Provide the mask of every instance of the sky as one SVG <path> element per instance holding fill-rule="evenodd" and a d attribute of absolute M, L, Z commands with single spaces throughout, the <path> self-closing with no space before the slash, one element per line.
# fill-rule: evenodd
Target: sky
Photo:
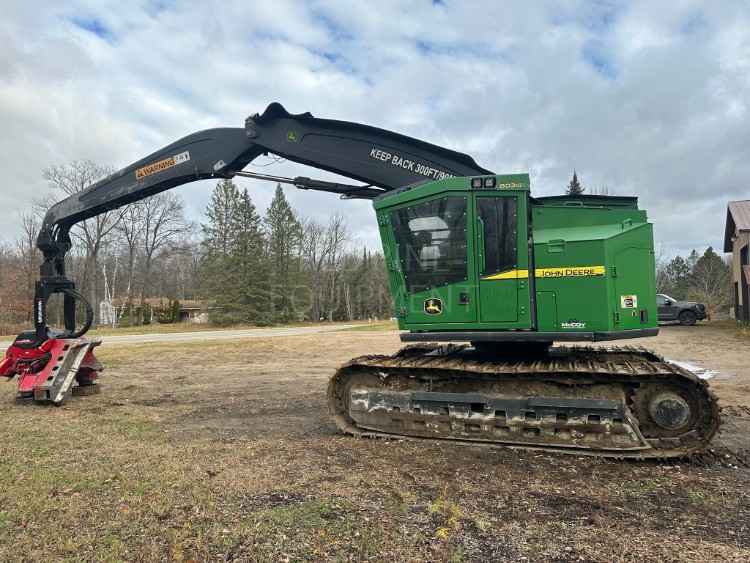
<path fill-rule="evenodd" d="M 530 172 L 533 195 L 562 194 L 574 169 L 589 192 L 605 189 L 612 195 L 637 195 L 654 225 L 658 252 L 667 256 L 707 247 L 721 248 L 727 201 L 750 198 L 750 5 L 747 1 L 597 2 L 520 2 L 429 0 L 225 1 L 82 1 L 50 2 L 4 0 L 0 34 L 0 170 L 0 240 L 11 241 L 20 233 L 19 214 L 50 191 L 41 174 L 47 166 L 87 159 L 119 169 L 192 132 L 211 127 L 244 127 L 244 119 L 278 100 L 292 113 L 310 112 L 317 117 L 356 121 L 400 132 L 470 154 L 480 165 L 498 173 Z M 302 215 L 324 221 L 333 210 L 343 213 L 358 243 L 379 248 L 377 228 L 369 201 L 340 201 L 334 195 L 286 188 L 287 197 Z M 200 222 L 214 182 L 206 181 L 178 187 L 191 219 Z M 257 168 L 261 173 L 334 179 L 332 175 L 285 161 Z M 273 184 L 238 178 L 261 210 L 266 208 L 273 194 Z"/>

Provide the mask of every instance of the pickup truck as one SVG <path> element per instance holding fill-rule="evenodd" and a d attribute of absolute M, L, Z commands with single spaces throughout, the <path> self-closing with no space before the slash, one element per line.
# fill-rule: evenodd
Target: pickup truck
<path fill-rule="evenodd" d="M 678 321 L 682 325 L 690 326 L 694 325 L 698 320 L 702 320 L 706 318 L 706 308 L 704 304 L 690 301 L 681 301 L 664 294 L 657 294 L 658 322 Z"/>

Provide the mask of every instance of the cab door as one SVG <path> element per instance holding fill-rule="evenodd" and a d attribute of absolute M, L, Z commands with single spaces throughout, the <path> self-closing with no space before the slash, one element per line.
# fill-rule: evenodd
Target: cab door
<path fill-rule="evenodd" d="M 508 191 L 493 191 L 486 193 L 476 193 L 474 197 L 475 219 L 475 236 L 477 251 L 477 271 L 479 302 L 479 321 L 483 323 L 502 324 L 504 328 L 531 328 L 528 225 L 527 211 L 528 207 L 528 192 Z"/>
<path fill-rule="evenodd" d="M 402 308 L 404 320 L 410 325 L 441 325 L 447 323 L 471 323 L 477 320 L 476 286 L 474 278 L 474 246 L 472 238 L 471 201 L 468 194 L 452 193 L 430 198 L 396 208 L 389 213 L 388 221 L 392 224 L 393 242 L 396 248 L 399 283 L 395 284 L 397 309 Z"/>

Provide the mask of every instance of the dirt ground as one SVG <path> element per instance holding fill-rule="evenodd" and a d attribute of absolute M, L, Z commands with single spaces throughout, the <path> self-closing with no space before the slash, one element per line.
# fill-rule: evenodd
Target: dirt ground
<path fill-rule="evenodd" d="M 673 462 L 625 462 L 428 442 L 360 440 L 340 435 L 327 416 L 325 401 L 326 382 L 339 363 L 363 353 L 391 353 L 400 347 L 396 332 L 345 331 L 305 336 L 223 342 L 100 347 L 98 354 L 106 367 L 100 396 L 74 398 L 61 408 L 14 404 L 14 382 L 0 387 L 0 561 L 72 560 L 277 561 L 750 561 L 750 365 L 750 341 L 726 326 L 701 325 L 694 327 L 665 327 L 659 337 L 636 342 L 664 355 L 716 371 L 711 383 L 723 407 L 724 429 L 709 455 Z"/>

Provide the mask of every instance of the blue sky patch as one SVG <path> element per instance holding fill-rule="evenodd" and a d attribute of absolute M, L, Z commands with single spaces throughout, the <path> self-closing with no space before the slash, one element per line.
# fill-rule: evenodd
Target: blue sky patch
<path fill-rule="evenodd" d="M 318 21 L 323 26 L 326 31 L 328 36 L 335 41 L 348 41 L 353 39 L 353 34 L 341 26 L 329 16 L 318 11 L 314 11 L 313 14 L 314 19 Z"/>
<path fill-rule="evenodd" d="M 707 27 L 707 23 L 703 13 L 695 11 L 686 18 L 681 27 L 681 32 L 687 35 L 691 35 L 699 33 Z"/>
<path fill-rule="evenodd" d="M 610 30 L 616 22 L 617 19 L 624 9 L 624 5 L 620 2 L 614 1 L 606 1 L 595 4 L 590 13 L 584 15 L 585 26 L 592 31 L 597 32 L 604 32 Z"/>
<path fill-rule="evenodd" d="M 582 48 L 582 57 L 596 72 L 608 79 L 614 79 L 617 75 L 616 69 L 613 62 L 608 56 L 604 46 L 601 41 L 595 40 L 590 40 L 585 43 Z"/>
<path fill-rule="evenodd" d="M 338 53 L 332 52 L 319 52 L 318 54 L 324 58 L 327 61 L 333 65 L 339 70 L 347 74 L 355 74 L 355 69 L 351 63 L 342 55 Z"/>
<path fill-rule="evenodd" d="M 495 61 L 501 61 L 507 64 L 513 62 L 513 58 L 512 54 L 514 50 L 512 47 L 501 49 L 490 44 L 478 42 L 466 43 L 441 44 L 425 40 L 417 40 L 415 43 L 416 48 L 419 53 L 427 57 L 438 56 L 447 56 L 459 58 L 464 57 L 468 57 L 480 59 L 489 59 Z"/>
<path fill-rule="evenodd" d="M 95 35 L 104 40 L 111 43 L 115 38 L 114 34 L 100 19 L 93 17 L 73 17 L 70 21 L 77 27 Z"/>
<path fill-rule="evenodd" d="M 175 6 L 175 0 L 149 0 L 145 8 L 148 13 L 153 17 L 158 16 L 162 12 L 171 8 Z"/>

